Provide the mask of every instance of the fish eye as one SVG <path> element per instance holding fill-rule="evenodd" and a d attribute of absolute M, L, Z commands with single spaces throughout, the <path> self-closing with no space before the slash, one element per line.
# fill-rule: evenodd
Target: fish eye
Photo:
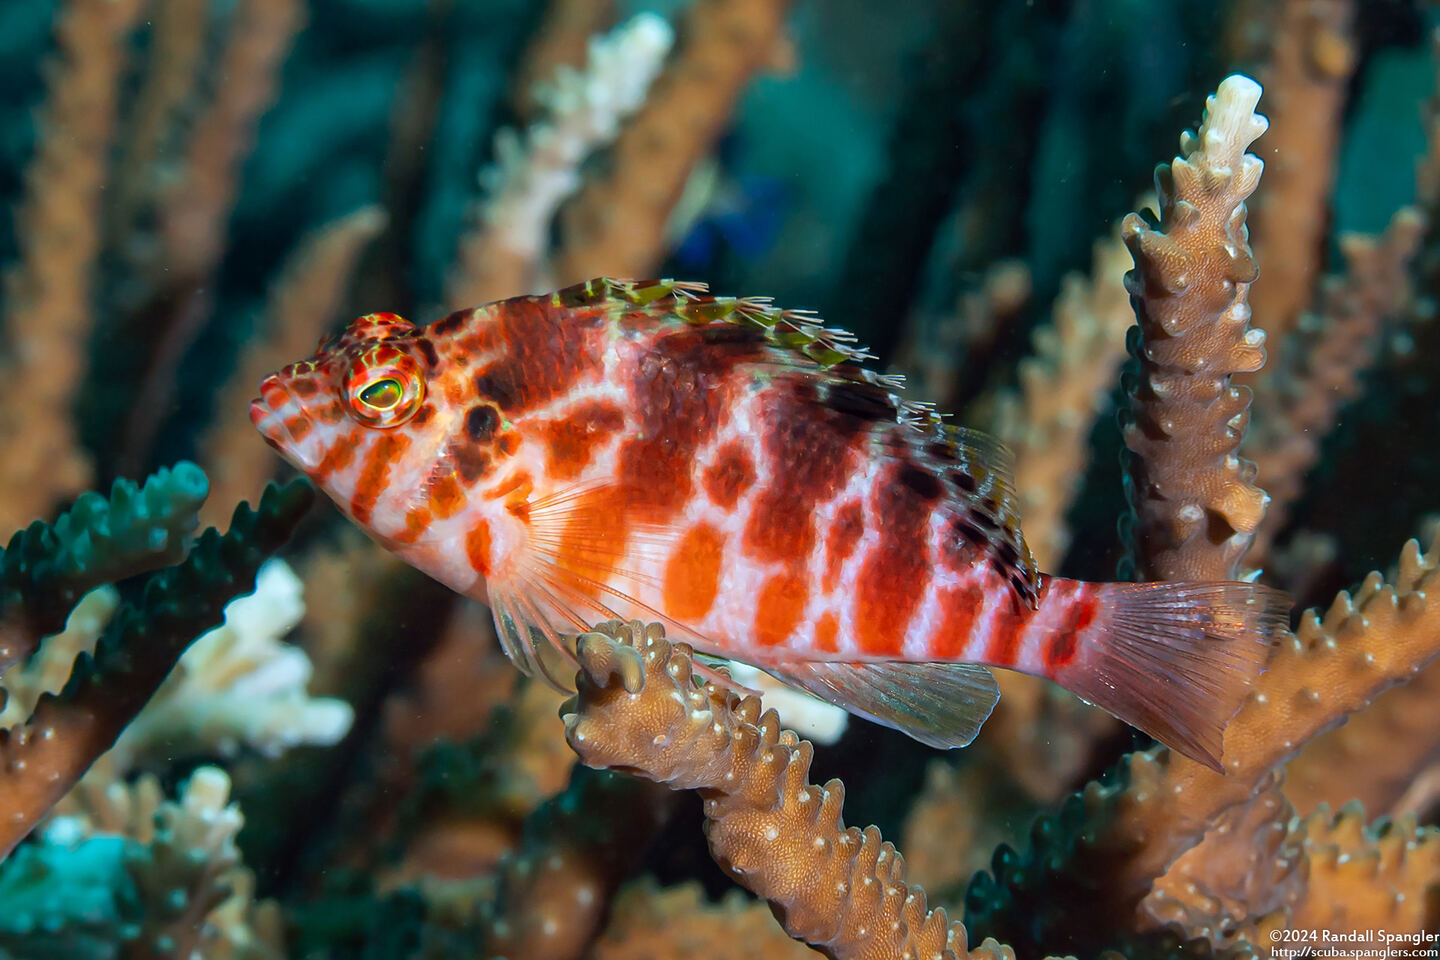
<path fill-rule="evenodd" d="M 366 386 L 359 392 L 358 398 L 362 404 L 379 413 L 389 412 L 400 404 L 404 395 L 403 386 L 399 380 L 393 377 L 385 377 Z"/>
<path fill-rule="evenodd" d="M 359 358 L 352 365 L 348 379 L 349 412 L 353 419 L 366 426 L 386 428 L 398 426 L 408 421 L 423 403 L 425 392 L 424 378 L 416 362 L 406 354 L 392 347 L 380 346 Z"/>

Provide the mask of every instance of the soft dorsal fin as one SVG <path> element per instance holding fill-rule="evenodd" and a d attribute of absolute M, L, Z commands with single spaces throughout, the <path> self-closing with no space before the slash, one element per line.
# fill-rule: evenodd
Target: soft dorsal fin
<path fill-rule="evenodd" d="M 857 662 L 820 662 L 798 661 L 757 664 L 776 678 L 857 715 L 902 732 L 927 745 L 945 749 L 965 746 L 972 742 L 998 700 L 1000 694 L 992 673 L 983 665 L 964 663 L 914 663 L 895 661 Z"/>

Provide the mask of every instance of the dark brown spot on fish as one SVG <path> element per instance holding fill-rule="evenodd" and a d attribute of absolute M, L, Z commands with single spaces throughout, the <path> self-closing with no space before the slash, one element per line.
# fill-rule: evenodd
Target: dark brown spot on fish
<path fill-rule="evenodd" d="M 827 384 L 820 397 L 822 403 L 828 408 L 840 414 L 866 422 L 877 421 L 894 421 L 897 414 L 895 402 L 887 391 L 872 384 L 856 381 L 841 380 Z"/>
<path fill-rule="evenodd" d="M 967 519 L 962 517 L 955 520 L 952 524 L 952 533 L 972 544 L 983 545 L 989 541 L 987 535 Z"/>
<path fill-rule="evenodd" d="M 981 511 L 973 511 L 969 511 L 969 516 L 976 525 L 991 533 L 998 533 L 1000 529 L 1000 524 L 992 517 L 988 514 Z"/>
<path fill-rule="evenodd" d="M 467 484 L 473 484 L 490 473 L 493 465 L 490 457 L 486 452 L 467 440 L 460 440 L 451 444 L 449 451 L 451 457 L 462 480 Z"/>
<path fill-rule="evenodd" d="M 447 336 L 456 332 L 463 327 L 466 321 L 473 312 L 467 309 L 454 312 L 430 325 L 429 332 L 438 336 Z"/>
<path fill-rule="evenodd" d="M 439 360 L 437 352 L 432 342 L 425 338 L 417 338 L 414 342 L 424 357 L 426 363 L 429 370 L 434 371 L 439 365 Z"/>
<path fill-rule="evenodd" d="M 515 368 L 508 364 L 501 363 L 477 375 L 474 381 L 475 390 L 480 398 L 492 401 L 502 410 L 513 412 L 519 408 L 521 401 L 520 385 L 514 380 Z"/>
<path fill-rule="evenodd" d="M 604 319 L 550 306 L 547 298 L 527 298 L 502 302 L 491 309 L 505 355 L 477 377 L 476 387 L 481 396 L 491 398 L 504 412 L 513 413 L 546 404 L 602 370 L 601 341 L 590 329 Z"/>
<path fill-rule="evenodd" d="M 1046 647 L 1043 656 L 1046 667 L 1052 671 L 1065 667 L 1073 661 L 1078 651 L 1080 637 L 1092 624 L 1096 614 L 1096 598 L 1082 593 L 1073 597 L 1065 618 L 1058 626 Z"/>
<path fill-rule="evenodd" d="M 419 408 L 412 418 L 412 423 L 417 426 L 423 426 L 429 422 L 434 415 L 435 409 L 432 404 L 426 403 Z"/>
<path fill-rule="evenodd" d="M 948 475 L 952 483 L 961 491 L 967 494 L 973 494 L 977 492 L 978 488 L 978 484 L 974 477 L 962 470 L 951 470 Z"/>
<path fill-rule="evenodd" d="M 853 553 L 864 532 L 864 517 L 862 504 L 851 502 L 838 509 L 834 515 L 828 532 L 826 546 L 826 565 L 823 586 L 827 592 L 834 590 L 838 584 L 843 565 Z"/>
<path fill-rule="evenodd" d="M 621 487 L 638 493 L 659 522 L 678 511 L 691 492 L 695 481 L 694 463 L 697 451 L 712 439 L 731 400 L 734 388 L 730 375 L 738 364 L 758 357 L 757 349 L 747 344 L 724 346 L 711 343 L 698 330 L 683 330 L 658 337 L 649 351 L 640 359 L 633 374 L 632 399 L 638 418 L 634 437 L 625 441 L 618 451 L 618 470 Z"/>
<path fill-rule="evenodd" d="M 897 475 L 897 481 L 903 486 L 908 488 L 922 499 L 928 501 L 938 500 L 942 492 L 941 484 L 934 474 L 914 464 L 905 464 L 900 469 Z"/>
<path fill-rule="evenodd" d="M 1052 671 L 1067 665 L 1074 659 L 1077 649 L 1077 638 L 1073 631 L 1062 628 L 1051 637 L 1043 655 L 1045 666 Z"/>
<path fill-rule="evenodd" d="M 466 432 L 470 439 L 478 443 L 487 443 L 493 439 L 495 431 L 499 424 L 499 416 L 495 408 L 484 404 L 473 406 L 466 414 L 465 423 Z"/>
<path fill-rule="evenodd" d="M 758 421 L 764 425 L 763 447 L 769 461 L 779 466 L 765 488 L 759 492 L 744 532 L 745 552 L 763 560 L 796 561 L 812 552 L 816 523 L 808 504 L 829 500 L 839 493 L 859 464 L 853 434 L 838 433 L 829 417 L 815 405 L 815 385 L 802 381 L 778 386 L 762 398 Z"/>
<path fill-rule="evenodd" d="M 319 386 L 313 379 L 306 377 L 294 379 L 287 384 L 288 391 L 298 398 L 308 398 L 316 395 L 319 391 Z"/>

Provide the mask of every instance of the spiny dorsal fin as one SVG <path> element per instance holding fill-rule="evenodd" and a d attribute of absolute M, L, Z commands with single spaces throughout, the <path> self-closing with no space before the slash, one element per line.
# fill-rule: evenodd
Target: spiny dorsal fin
<path fill-rule="evenodd" d="M 722 322 L 761 332 L 766 343 L 825 368 L 847 363 L 859 364 L 872 356 L 854 344 L 854 336 L 846 331 L 825 327 L 811 311 L 776 308 L 768 298 L 756 297 L 741 298 L 709 296 L 706 283 L 669 280 L 632 281 L 598 278 L 560 290 L 549 297 L 556 307 L 616 306 L 633 320 L 677 319 L 693 327 Z"/>

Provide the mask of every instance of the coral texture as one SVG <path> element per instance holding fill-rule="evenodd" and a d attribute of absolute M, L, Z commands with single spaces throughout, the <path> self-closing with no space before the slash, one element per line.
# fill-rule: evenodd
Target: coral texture
<path fill-rule="evenodd" d="M 1433 6 L 1416 0 L 1206 0 L 991 3 L 746 0 L 388 0 L 384 4 L 303 0 L 5 0 L 0 3 L 0 409 L 0 510 L 9 540 L 0 565 L 0 959 L 424 960 L 709 957 L 1257 957 L 1306 932 L 1440 930 L 1440 715 L 1433 478 L 1440 474 L 1440 229 L 1440 41 Z M 585 635 L 577 700 L 518 676 L 498 646 L 488 610 L 419 575 L 298 488 L 274 488 L 223 530 L 280 470 L 245 416 L 259 374 L 303 355 L 351 316 L 395 310 L 420 325 L 487 300 L 609 273 L 703 279 L 762 318 L 814 316 L 760 307 L 760 293 L 853 330 L 878 374 L 909 374 L 907 412 L 992 431 L 1013 450 L 1019 519 L 1045 571 L 1100 581 L 1124 575 L 1255 579 L 1293 594 L 1296 624 L 1227 730 L 1223 776 L 1142 740 L 1108 714 L 1029 677 L 998 676 L 1003 698 L 971 747 L 939 754 L 852 717 L 836 742 L 812 747 L 737 686 L 759 685 L 640 624 Z M 1259 80 L 1223 82 L 1199 130 L 1160 173 L 1157 213 L 1119 222 L 1216 79 L 1238 70 Z M 841 819 L 880 823 L 907 855 Z M 803 484 L 783 509 L 807 510 Z"/>
<path fill-rule="evenodd" d="M 904 955 L 924 958 L 1005 957 L 1007 951 L 989 940 L 971 952 L 963 925 L 949 923 L 943 909 L 929 910 L 923 891 L 906 883 L 903 859 L 875 828 L 846 827 L 840 818 L 845 789 L 837 780 L 821 786 L 808 782 L 812 746 L 781 726 L 774 711 L 761 714 L 758 698 L 740 698 L 710 683 L 698 687 L 692 680 L 692 653 L 685 645 L 671 646 L 659 625 L 615 623 L 579 638 L 580 673 L 578 697 L 565 705 L 567 738 L 587 765 L 625 769 L 679 789 L 699 789 L 705 804 L 708 840 L 716 860 L 739 882 L 773 903 L 788 933 L 822 948 L 837 958 Z"/>
<path fill-rule="evenodd" d="M 1166 580 L 1233 580 L 1264 511 L 1267 496 L 1254 484 L 1255 468 L 1235 457 L 1248 420 L 1249 391 L 1230 385 L 1232 374 L 1257 371 L 1264 362 L 1264 333 L 1251 327 L 1246 292 L 1258 273 L 1245 235 L 1245 200 L 1258 186 L 1263 164 L 1246 150 L 1266 129 L 1266 120 L 1253 112 L 1261 93 L 1257 83 L 1239 76 L 1227 79 L 1207 102 L 1205 119 L 1198 131 L 1181 137 L 1181 155 L 1156 173 L 1160 218 L 1132 213 L 1123 223 L 1124 238 L 1136 261 L 1126 280 L 1140 323 L 1129 347 L 1140 367 L 1127 383 L 1132 405 L 1122 427 L 1130 457 L 1127 492 L 1135 514 L 1133 538 L 1146 550 L 1138 565 L 1143 578 Z"/>

